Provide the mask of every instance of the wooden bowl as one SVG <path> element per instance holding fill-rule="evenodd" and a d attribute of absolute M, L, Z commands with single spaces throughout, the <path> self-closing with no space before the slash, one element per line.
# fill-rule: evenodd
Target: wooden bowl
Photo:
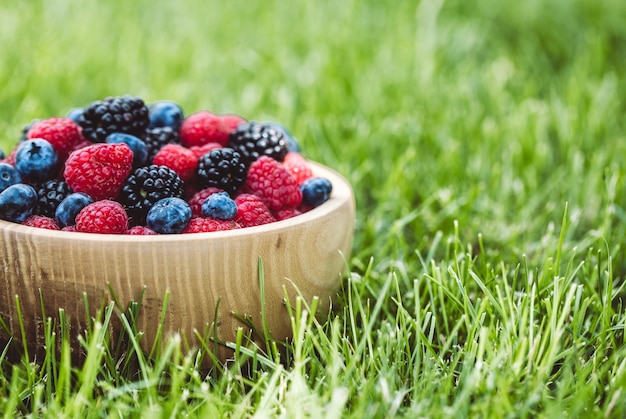
<path fill-rule="evenodd" d="M 355 212 L 354 195 L 349 183 L 335 171 L 311 162 L 315 175 L 327 177 L 333 184 L 332 197 L 319 207 L 294 218 L 265 225 L 230 231 L 179 235 L 135 236 L 63 232 L 34 228 L 0 220 L 0 316 L 7 327 L 0 326 L 0 344 L 11 336 L 19 346 L 23 335 L 30 351 L 39 353 L 44 345 L 44 324 L 47 318 L 58 320 L 61 308 L 69 320 L 71 339 L 84 333 L 87 320 L 112 300 L 117 301 L 122 310 L 132 302 L 140 302 L 137 326 L 143 333 L 140 344 L 149 351 L 157 334 L 165 298 L 169 294 L 162 331 L 166 337 L 178 332 L 191 348 L 201 346 L 197 333 L 204 337 L 207 333 L 217 341 L 234 341 L 238 328 L 251 329 L 250 324 L 241 321 L 241 317 L 248 317 L 256 330 L 263 330 L 259 257 L 263 266 L 264 303 L 266 324 L 273 338 L 282 339 L 291 336 L 291 325 L 285 301 L 293 303 L 299 294 L 309 303 L 317 295 L 322 310 L 327 309 L 338 288 L 352 245 Z M 224 344 L 211 347 L 217 358 L 223 361 L 233 354 Z M 20 328 L 18 307 L 22 314 L 24 333 Z M 120 328 L 119 318 L 111 327 Z"/>

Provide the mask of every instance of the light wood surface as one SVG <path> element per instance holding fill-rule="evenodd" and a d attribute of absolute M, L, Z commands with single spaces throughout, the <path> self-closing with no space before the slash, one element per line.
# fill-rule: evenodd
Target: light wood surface
<path fill-rule="evenodd" d="M 84 295 L 88 297 L 90 316 L 111 301 L 113 292 L 122 309 L 143 297 L 137 327 L 145 333 L 141 340 L 143 348 L 149 351 L 157 332 L 165 294 L 170 293 L 163 326 L 166 339 L 174 333 L 181 334 L 190 347 L 198 347 L 195 330 L 204 335 L 209 329 L 216 333 L 219 340 L 234 341 L 238 328 L 250 329 L 233 315 L 249 316 L 257 330 L 263 330 L 261 319 L 261 298 L 258 261 L 261 257 L 264 267 L 265 315 L 272 337 L 282 339 L 291 335 L 291 324 L 285 304 L 285 289 L 291 302 L 300 294 L 309 302 L 316 296 L 320 298 L 322 311 L 326 309 L 337 290 L 352 244 L 355 213 L 354 195 L 349 183 L 339 173 L 312 162 L 315 175 L 328 177 L 334 186 L 330 201 L 302 215 L 267 225 L 232 231 L 181 235 L 139 236 L 107 235 L 51 231 L 0 221 L 0 315 L 10 330 L 0 327 L 0 344 L 6 342 L 10 334 L 19 346 L 21 337 L 15 296 L 19 297 L 27 344 L 32 353 L 40 352 L 44 344 L 44 323 L 48 317 L 58 321 L 59 309 L 63 309 L 70 322 L 73 341 L 85 329 L 86 313 Z M 223 346 L 211 347 L 222 361 L 233 355 Z M 119 331 L 119 315 L 111 324 L 114 337 Z"/>

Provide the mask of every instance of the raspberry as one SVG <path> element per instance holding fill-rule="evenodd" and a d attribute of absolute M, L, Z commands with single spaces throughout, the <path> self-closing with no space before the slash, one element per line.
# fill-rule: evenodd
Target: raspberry
<path fill-rule="evenodd" d="M 133 154 L 130 148 L 125 143 L 113 144 L 102 143 L 89 146 L 72 152 L 66 162 L 64 172 L 65 180 L 75 192 L 84 192 L 95 200 L 108 199 L 116 199 L 125 180 L 132 170 Z"/>
<path fill-rule="evenodd" d="M 287 151 L 287 145 L 285 141 L 284 134 L 282 130 L 277 129 L 275 125 L 271 123 L 248 122 L 240 124 L 230 133 L 228 141 L 228 147 L 232 148 L 241 154 L 247 164 L 250 164 L 261 156 L 268 156 L 273 158 L 278 161 L 283 161 Z"/>
<path fill-rule="evenodd" d="M 54 117 L 34 123 L 27 133 L 27 139 L 42 138 L 48 141 L 55 149 L 61 160 L 65 159 L 74 146 L 83 140 L 80 127 L 72 120 L 68 118 L 64 118 Z"/>
<path fill-rule="evenodd" d="M 153 164 L 158 165 L 167 166 L 179 175 L 182 180 L 186 182 L 191 180 L 194 176 L 198 163 L 198 158 L 194 153 L 194 152 L 180 145 L 172 144 L 167 144 L 158 151 L 154 157 Z"/>
<path fill-rule="evenodd" d="M 190 150 L 199 158 L 211 151 L 218 148 L 222 148 L 222 145 L 216 142 L 212 142 L 199 146 L 194 146 L 190 147 Z"/>
<path fill-rule="evenodd" d="M 237 205 L 237 214 L 234 220 L 243 227 L 249 227 L 267 224 L 276 221 L 276 219 L 264 203 L 258 196 L 250 194 L 240 194 L 235 198 L 235 202 Z"/>
<path fill-rule="evenodd" d="M 198 163 L 197 174 L 197 179 L 198 183 L 201 188 L 212 187 L 219 187 L 233 196 L 246 179 L 247 168 L 239 153 L 229 148 L 219 148 L 211 151 L 200 158 Z"/>
<path fill-rule="evenodd" d="M 193 217 L 190 221 L 188 225 L 182 232 L 182 234 L 200 233 L 205 232 L 223 231 L 241 228 L 241 226 L 236 222 L 232 220 L 221 220 L 209 218 L 197 217 Z"/>
<path fill-rule="evenodd" d="M 192 210 L 192 217 L 198 217 L 202 216 L 202 203 L 210 196 L 215 193 L 222 192 L 223 190 L 218 188 L 212 187 L 208 187 L 197 192 L 188 200 L 188 204 Z"/>
<path fill-rule="evenodd" d="M 285 207 L 297 207 L 302 202 L 302 194 L 295 179 L 282 164 L 271 158 L 266 156 L 262 156 L 251 164 L 245 184 L 248 191 L 260 197 L 271 210 L 276 211 L 280 210 Z"/>
<path fill-rule="evenodd" d="M 138 226 L 134 226 L 126 231 L 125 234 L 130 235 L 157 235 L 157 233 L 153 230 L 145 226 L 137 225 Z"/>
<path fill-rule="evenodd" d="M 31 215 L 25 219 L 22 223 L 24 225 L 33 227 L 46 229 L 53 230 L 60 230 L 60 228 L 54 219 L 45 216 L 37 215 Z"/>
<path fill-rule="evenodd" d="M 115 234 L 123 234 L 128 228 L 128 218 L 126 212 L 121 204 L 115 201 L 104 199 L 88 205 L 79 212 L 76 218 L 76 231 L 88 233 Z"/>
<path fill-rule="evenodd" d="M 300 154 L 296 152 L 288 152 L 285 156 L 283 163 L 283 165 L 287 170 L 295 178 L 297 183 L 300 184 L 305 180 L 313 176 L 313 172 L 306 159 Z"/>
<path fill-rule="evenodd" d="M 223 146 L 227 144 L 229 138 L 229 134 L 232 130 L 231 116 L 226 119 L 223 117 L 207 111 L 200 111 L 190 115 L 183 120 L 180 129 L 180 134 L 183 145 L 189 147 L 203 145 L 210 142 L 216 142 Z"/>
<path fill-rule="evenodd" d="M 134 135 L 139 137 L 144 133 L 150 122 L 149 115 L 149 110 L 142 99 L 126 95 L 121 97 L 109 97 L 101 101 L 94 102 L 84 109 L 83 113 L 79 118 L 79 124 L 82 128 L 83 136 L 90 141 L 95 142 L 104 142 L 108 135 L 115 132 L 120 132 Z"/>
<path fill-rule="evenodd" d="M 302 211 L 298 210 L 300 209 L 289 207 L 276 211 L 275 216 L 277 220 L 283 220 L 295 217 L 295 216 L 302 215 Z"/>

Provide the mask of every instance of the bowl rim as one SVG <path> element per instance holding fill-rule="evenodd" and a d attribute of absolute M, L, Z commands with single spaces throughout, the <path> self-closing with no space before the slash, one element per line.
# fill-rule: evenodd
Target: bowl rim
<path fill-rule="evenodd" d="M 105 243 L 135 243 L 181 242 L 204 241 L 212 239 L 243 238 L 249 236 L 265 233 L 276 233 L 290 228 L 297 227 L 333 212 L 348 202 L 354 210 L 354 194 L 350 183 L 338 172 L 317 162 L 309 160 L 308 163 L 313 170 L 314 176 L 320 176 L 328 178 L 331 182 L 333 187 L 330 199 L 319 206 L 304 213 L 291 218 L 262 225 L 222 231 L 182 234 L 137 235 L 89 233 L 52 230 L 28 226 L 0 219 L 0 232 L 10 232 L 16 235 L 25 235 L 44 238 L 53 238 L 65 241 L 79 242 L 81 241 L 92 242 L 96 240 Z"/>

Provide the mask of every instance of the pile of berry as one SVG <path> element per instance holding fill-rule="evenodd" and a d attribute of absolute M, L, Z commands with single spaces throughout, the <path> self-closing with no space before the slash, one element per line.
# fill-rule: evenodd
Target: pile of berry
<path fill-rule="evenodd" d="M 296 216 L 321 204 L 330 198 L 332 184 L 328 179 L 314 175 L 297 142 L 284 127 L 275 123 L 248 121 L 237 115 L 218 115 L 205 110 L 186 115 L 177 103 L 161 100 L 148 106 L 141 98 L 127 95 L 96 101 L 83 108 L 72 109 L 66 116 L 33 121 L 23 129 L 22 139 L 6 157 L 0 150 L 0 219 L 40 228 L 93 233 L 142 235 L 209 232 L 256 226 Z"/>

